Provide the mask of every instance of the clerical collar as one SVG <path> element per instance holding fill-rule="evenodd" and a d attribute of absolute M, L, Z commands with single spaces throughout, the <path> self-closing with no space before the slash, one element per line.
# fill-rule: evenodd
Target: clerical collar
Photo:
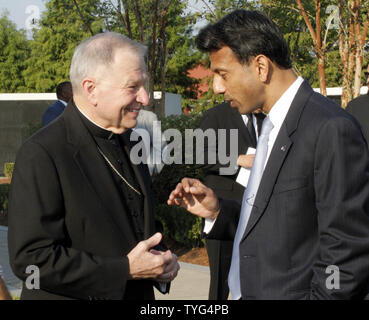
<path fill-rule="evenodd" d="M 114 133 L 111 131 L 104 128 L 93 121 L 75 104 L 76 107 L 79 112 L 82 116 L 82 120 L 87 127 L 90 132 L 93 136 L 101 138 L 110 140 L 114 137 Z"/>

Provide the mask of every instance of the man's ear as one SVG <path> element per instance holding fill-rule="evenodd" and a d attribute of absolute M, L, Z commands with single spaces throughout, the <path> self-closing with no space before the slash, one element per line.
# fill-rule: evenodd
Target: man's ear
<path fill-rule="evenodd" d="M 259 55 L 255 57 L 254 61 L 257 73 L 261 82 L 265 83 L 270 79 L 271 67 L 271 63 L 269 59 L 264 55 Z"/>
<path fill-rule="evenodd" d="M 82 82 L 82 89 L 83 93 L 86 98 L 91 104 L 95 106 L 97 105 L 96 88 L 96 82 L 94 79 L 90 78 L 84 78 Z"/>

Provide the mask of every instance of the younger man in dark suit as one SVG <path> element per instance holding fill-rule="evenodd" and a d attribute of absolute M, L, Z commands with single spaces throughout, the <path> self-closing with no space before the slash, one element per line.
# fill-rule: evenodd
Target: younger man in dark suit
<path fill-rule="evenodd" d="M 56 88 L 56 92 L 57 98 L 58 100 L 48 107 L 42 117 L 42 126 L 45 126 L 62 114 L 69 101 L 71 100 L 73 95 L 72 90 L 72 86 L 70 82 L 63 82 L 59 84 L 58 84 Z"/>
<path fill-rule="evenodd" d="M 210 53 L 211 68 L 214 73 L 213 89 L 216 94 L 223 93 L 226 99 L 243 114 L 248 114 L 260 106 L 266 114 L 257 146 L 255 158 L 241 206 L 236 202 L 227 200 L 219 201 L 213 191 L 197 180 L 185 178 L 177 186 L 168 199 L 170 205 L 180 205 L 192 213 L 207 219 L 204 231 L 210 238 L 234 240 L 232 260 L 228 281 L 233 299 L 363 299 L 368 292 L 369 284 L 369 164 L 368 149 L 359 126 L 349 114 L 330 100 L 313 91 L 309 84 L 300 77 L 296 76 L 292 68 L 288 47 L 278 27 L 267 17 L 258 11 L 236 10 L 219 21 L 204 28 L 196 40 L 198 47 L 203 51 Z"/>

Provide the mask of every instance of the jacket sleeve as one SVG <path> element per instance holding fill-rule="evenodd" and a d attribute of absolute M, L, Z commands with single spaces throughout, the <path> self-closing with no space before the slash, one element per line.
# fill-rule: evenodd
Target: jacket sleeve
<path fill-rule="evenodd" d="M 311 286 L 311 299 L 342 299 L 363 298 L 368 291 L 369 285 L 369 166 L 369 161 L 367 147 L 360 130 L 349 118 L 341 117 L 331 119 L 324 124 L 319 133 L 315 151 L 314 186 L 315 190 L 319 236 L 319 251 L 313 269 L 313 276 Z"/>
<path fill-rule="evenodd" d="M 29 275 L 26 271 L 28 266 L 38 266 L 40 276 L 40 289 L 68 297 L 80 299 L 88 299 L 93 296 L 108 299 L 122 299 L 129 276 L 129 265 L 127 257 L 113 258 L 99 256 L 72 247 L 65 225 L 64 201 L 57 171 L 52 159 L 41 145 L 28 141 L 22 147 L 17 156 L 10 192 L 9 205 L 9 222 L 8 239 L 10 263 L 16 276 L 25 282 Z"/>
<path fill-rule="evenodd" d="M 209 239 L 225 240 L 229 240 L 233 241 L 237 230 L 238 223 L 240 212 L 241 206 L 238 201 L 224 199 L 220 199 L 220 206 L 221 210 L 212 228 L 208 234 L 204 234 L 205 237 Z"/>

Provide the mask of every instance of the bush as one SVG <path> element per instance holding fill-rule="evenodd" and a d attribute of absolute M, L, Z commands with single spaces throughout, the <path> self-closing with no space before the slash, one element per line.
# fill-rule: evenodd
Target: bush
<path fill-rule="evenodd" d="M 180 131 L 183 139 L 182 143 L 183 153 L 182 164 L 165 165 L 160 174 L 153 176 L 153 190 L 159 203 L 156 209 L 157 218 L 161 221 L 164 227 L 164 236 L 188 246 L 197 247 L 203 244 L 201 237 L 201 218 L 193 216 L 181 208 L 165 205 L 170 193 L 180 181 L 184 177 L 196 178 L 202 180 L 203 176 L 203 171 L 194 165 L 186 165 L 184 162 L 185 152 L 185 144 L 184 137 L 185 129 L 195 129 L 199 127 L 199 123 L 201 118 L 200 114 L 186 115 L 172 116 L 162 119 L 162 132 L 170 128 L 174 128 Z"/>
<path fill-rule="evenodd" d="M 42 128 L 42 123 L 40 122 L 31 122 L 27 124 L 28 125 L 24 128 L 23 135 L 23 139 L 25 140 L 32 136 L 35 133 Z"/>
<path fill-rule="evenodd" d="M 4 175 L 9 178 L 11 179 L 12 177 L 13 172 L 14 168 L 14 163 L 12 162 L 8 162 L 4 163 Z"/>
<path fill-rule="evenodd" d="M 164 237 L 174 240 L 186 246 L 191 247 L 196 247 L 203 246 L 203 239 L 201 239 L 201 226 L 202 222 L 200 218 L 193 215 L 187 212 L 182 207 L 169 206 L 165 204 L 160 204 L 155 208 L 156 214 L 156 218 L 162 223 L 164 230 Z"/>
<path fill-rule="evenodd" d="M 8 198 L 10 186 L 9 184 L 1 184 L 0 187 L 0 225 L 7 225 L 7 221 L 8 205 Z"/>

